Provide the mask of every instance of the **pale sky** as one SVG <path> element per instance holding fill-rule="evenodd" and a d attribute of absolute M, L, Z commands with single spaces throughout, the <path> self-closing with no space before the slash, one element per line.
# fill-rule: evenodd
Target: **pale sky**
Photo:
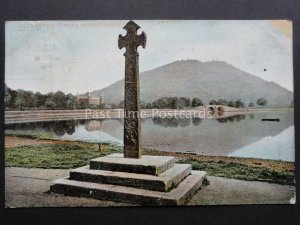
<path fill-rule="evenodd" d="M 115 82 L 124 77 L 124 49 L 118 50 L 118 35 L 127 33 L 121 28 L 129 21 L 101 21 L 51 21 L 29 22 L 6 22 L 5 30 L 6 34 L 5 81 L 10 88 L 37 91 L 44 93 L 61 90 L 65 93 L 76 94 L 103 88 Z M 293 92 L 292 38 L 292 23 L 288 21 L 231 21 L 213 20 L 209 21 L 201 20 L 196 21 L 190 20 L 134 20 L 141 28 L 138 33 L 144 31 L 147 36 L 146 48 L 138 48 L 140 55 L 140 73 L 177 60 L 188 59 L 195 59 L 203 62 L 215 60 L 224 61 L 238 68 L 268 81 L 273 81 Z"/>

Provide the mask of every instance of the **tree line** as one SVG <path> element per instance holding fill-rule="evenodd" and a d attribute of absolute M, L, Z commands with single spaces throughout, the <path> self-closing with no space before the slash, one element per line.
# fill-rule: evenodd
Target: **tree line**
<path fill-rule="evenodd" d="M 58 91 L 54 93 L 52 92 L 46 94 L 42 94 L 39 92 L 26 91 L 21 89 L 15 90 L 9 88 L 5 85 L 5 109 L 16 109 L 20 110 L 29 109 L 69 109 L 71 110 L 77 108 L 76 103 L 76 98 L 74 95 L 70 94 L 65 95 L 62 91 Z"/>
<path fill-rule="evenodd" d="M 48 94 L 42 94 L 39 92 L 26 91 L 21 89 L 15 90 L 8 88 L 5 84 L 5 108 L 9 110 L 10 109 L 16 109 L 20 110 L 29 109 L 46 109 L 50 110 L 59 109 L 67 109 L 69 110 L 76 109 L 95 108 L 95 106 L 89 105 L 83 102 L 79 103 L 76 102 L 76 96 L 69 94 L 65 94 L 61 91 L 46 93 Z M 139 102 L 142 109 L 150 109 L 154 108 L 161 109 L 178 109 L 193 108 L 201 106 L 205 106 L 203 102 L 200 98 L 176 97 L 163 97 L 153 101 L 152 103 L 147 103 L 143 101 Z M 213 99 L 207 104 L 212 105 L 221 105 L 238 108 L 245 108 L 246 104 L 240 99 L 236 100 L 237 101 L 223 99 L 215 100 Z M 111 104 L 110 106 L 102 107 L 98 106 L 101 108 L 124 108 L 124 101 L 122 101 L 118 104 Z M 259 98 L 255 103 L 260 106 L 264 106 L 267 104 L 267 100 L 264 98 Z M 252 101 L 246 106 L 250 107 L 254 107 L 255 105 Z"/>
<path fill-rule="evenodd" d="M 187 97 L 163 97 L 156 100 L 155 100 L 151 103 L 146 103 L 143 101 L 140 102 L 140 107 L 143 109 L 151 109 L 155 108 L 160 109 L 178 109 L 193 108 L 201 106 L 205 106 L 202 100 L 198 98 L 193 98 L 191 99 Z M 251 108 L 255 106 L 255 103 L 251 102 L 246 105 L 241 99 L 235 100 L 237 101 L 223 99 L 215 100 L 214 99 L 209 101 L 208 105 L 221 105 L 238 108 L 245 108 L 247 105 L 250 109 Z M 267 100 L 264 98 L 259 98 L 256 102 L 256 104 L 260 106 L 264 106 L 267 104 Z M 112 104 L 111 107 L 114 108 L 124 108 L 124 101 L 122 101 L 118 104 Z"/>

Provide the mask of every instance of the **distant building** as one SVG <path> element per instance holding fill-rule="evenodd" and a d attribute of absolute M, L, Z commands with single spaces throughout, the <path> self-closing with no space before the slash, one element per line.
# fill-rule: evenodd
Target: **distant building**
<path fill-rule="evenodd" d="M 89 92 L 84 93 L 86 94 L 77 94 L 76 97 L 77 104 L 83 104 L 81 103 L 88 105 L 90 105 L 99 106 L 104 104 L 104 99 L 103 92 L 100 97 L 92 97 Z"/>
<path fill-rule="evenodd" d="M 100 105 L 101 105 L 105 104 L 104 100 L 104 96 L 102 92 L 101 94 L 100 99 Z"/>

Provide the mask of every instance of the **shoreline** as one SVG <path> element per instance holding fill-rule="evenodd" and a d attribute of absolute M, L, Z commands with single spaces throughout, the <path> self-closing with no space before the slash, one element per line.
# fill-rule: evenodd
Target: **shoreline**
<path fill-rule="evenodd" d="M 247 165 L 250 160 L 253 164 L 258 165 L 264 162 L 268 164 L 268 163 L 278 163 L 278 165 L 290 164 L 294 164 L 296 162 L 289 161 L 269 159 L 254 158 L 248 157 L 223 156 L 205 155 L 195 154 L 194 152 L 188 153 L 190 152 L 179 152 L 165 151 L 157 149 L 143 148 L 142 151 L 147 154 L 154 155 L 160 155 L 162 156 L 167 155 L 171 155 L 175 157 L 189 158 L 194 159 L 200 159 L 206 161 L 217 161 L 234 162 L 238 162 Z M 5 138 L 12 138 L 14 139 L 21 138 L 24 140 L 33 140 L 35 144 L 41 143 L 54 144 L 58 143 L 59 144 L 73 144 L 94 145 L 100 145 L 101 143 L 96 143 L 80 141 L 70 140 L 63 140 L 54 138 L 50 138 L 46 137 L 47 138 L 37 136 L 22 134 L 4 134 Z M 18 145 L 16 141 L 16 146 L 5 146 L 5 148 L 18 147 L 27 145 Z M 104 145 L 115 145 L 112 143 L 102 143 Z M 6 140 L 5 143 L 6 145 Z"/>
<path fill-rule="evenodd" d="M 41 168 L 48 169 L 54 168 L 59 169 L 67 169 L 76 168 L 80 166 L 84 166 L 91 158 L 95 158 L 117 152 L 122 154 L 123 148 L 104 143 L 104 151 L 99 151 L 99 144 L 90 143 L 75 141 L 45 139 L 34 137 L 22 137 L 15 135 L 5 135 L 5 167 Z M 286 185 L 295 185 L 295 164 L 292 162 L 247 158 L 219 156 L 213 156 L 197 155 L 185 153 L 171 152 L 167 152 L 151 149 L 143 149 L 143 155 L 153 155 L 172 156 L 176 158 L 179 163 L 187 163 L 192 164 L 193 169 L 207 171 L 209 175 L 234 179 L 275 183 Z M 27 161 L 29 156 L 30 162 Z M 39 154 L 39 157 L 34 157 Z"/>

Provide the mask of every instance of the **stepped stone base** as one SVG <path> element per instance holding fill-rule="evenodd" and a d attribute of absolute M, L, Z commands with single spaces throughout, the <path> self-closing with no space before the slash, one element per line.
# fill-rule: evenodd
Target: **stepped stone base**
<path fill-rule="evenodd" d="M 149 156 L 145 155 L 140 158 L 141 159 L 124 158 L 123 154 L 116 153 L 106 156 L 90 160 L 90 169 L 97 169 L 113 171 L 118 171 L 136 173 L 146 174 L 157 175 L 172 167 L 173 167 L 175 161 L 174 157 L 158 156 Z"/>
<path fill-rule="evenodd" d="M 72 196 L 88 197 L 98 199 L 132 203 L 143 205 L 179 205 L 184 204 L 186 200 L 192 196 L 196 190 L 200 188 L 206 178 L 206 172 L 202 171 L 192 171 L 190 164 L 176 164 L 174 157 L 148 156 L 144 156 L 140 159 L 135 159 L 123 158 L 123 154 L 114 154 L 107 156 L 98 158 L 90 161 L 90 165 L 72 170 L 69 177 L 55 180 L 49 189 L 54 192 Z"/>

